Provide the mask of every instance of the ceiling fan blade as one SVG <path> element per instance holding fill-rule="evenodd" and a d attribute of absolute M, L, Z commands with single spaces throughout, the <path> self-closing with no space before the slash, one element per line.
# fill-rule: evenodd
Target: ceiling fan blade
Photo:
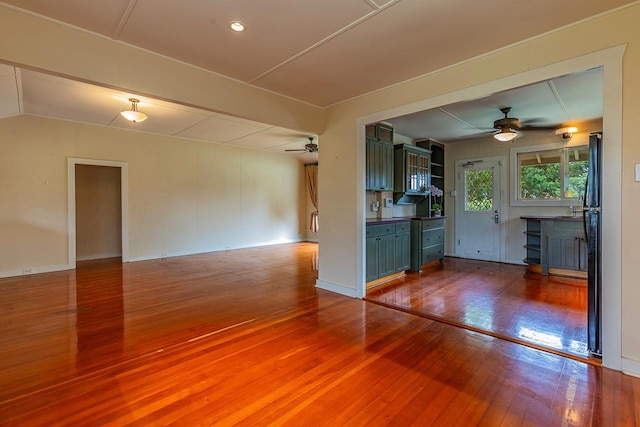
<path fill-rule="evenodd" d="M 284 151 L 308 151 L 305 149 L 287 149 Z"/>

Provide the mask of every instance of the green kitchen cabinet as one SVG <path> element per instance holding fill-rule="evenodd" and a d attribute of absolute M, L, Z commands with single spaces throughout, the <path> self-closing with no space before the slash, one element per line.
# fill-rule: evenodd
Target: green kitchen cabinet
<path fill-rule="evenodd" d="M 393 145 L 387 142 L 371 139 L 366 139 L 366 190 L 377 191 L 394 191 L 394 174 Z"/>
<path fill-rule="evenodd" d="M 586 240 L 584 236 L 583 226 L 582 222 L 576 221 L 554 221 L 550 226 L 548 237 L 548 267 L 566 270 L 587 271 L 587 249 Z"/>
<path fill-rule="evenodd" d="M 521 218 L 526 220 L 525 231 L 525 244 L 526 256 L 523 261 L 527 264 L 538 269 L 542 274 L 549 274 L 551 269 L 586 272 L 588 256 L 586 240 L 584 235 L 583 224 L 580 218 L 523 216 Z"/>
<path fill-rule="evenodd" d="M 420 271 L 422 265 L 438 260 L 444 259 L 444 247 L 445 217 L 434 217 L 430 218 L 426 217 L 424 218 L 415 218 L 411 220 L 411 255 L 410 270 L 416 271 Z"/>
<path fill-rule="evenodd" d="M 395 222 L 391 222 L 366 226 L 366 282 L 370 282 L 408 269 L 410 260 L 410 228 L 409 221 Z"/>
<path fill-rule="evenodd" d="M 407 144 L 398 144 L 394 146 L 394 192 L 399 194 L 425 196 L 429 195 L 428 188 L 431 182 L 430 173 L 430 157 L 431 151 L 427 149 Z"/>

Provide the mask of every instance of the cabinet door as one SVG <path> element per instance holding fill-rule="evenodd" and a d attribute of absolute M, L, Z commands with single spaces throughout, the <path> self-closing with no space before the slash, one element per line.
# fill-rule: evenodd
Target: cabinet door
<path fill-rule="evenodd" d="M 381 190 L 388 191 L 394 191 L 394 182 L 393 184 L 394 176 L 394 152 L 393 145 L 384 143 L 380 143 L 380 169 L 379 173 L 380 177 L 380 184 Z"/>
<path fill-rule="evenodd" d="M 396 235 L 395 256 L 395 272 L 401 272 L 410 269 L 410 257 L 411 253 L 410 242 L 410 233 L 408 232 L 406 233 L 401 233 Z"/>
<path fill-rule="evenodd" d="M 378 274 L 380 278 L 395 273 L 395 235 L 390 235 L 380 236 L 378 242 Z"/>
<path fill-rule="evenodd" d="M 587 269 L 588 257 L 588 249 L 586 239 L 582 238 L 579 238 L 579 251 L 578 260 L 579 270 L 585 272 L 589 269 Z"/>
<path fill-rule="evenodd" d="M 393 145 L 373 140 L 366 140 L 366 189 L 376 191 L 393 191 Z"/>
<path fill-rule="evenodd" d="M 571 270 L 579 270 L 579 263 L 580 239 L 573 236 L 549 236 L 549 248 L 548 252 L 549 260 L 549 267 Z"/>
<path fill-rule="evenodd" d="M 426 192 L 427 188 L 430 184 L 429 163 L 429 156 L 425 155 L 418 155 L 418 191 L 422 193 Z"/>
<path fill-rule="evenodd" d="M 366 282 L 370 282 L 379 278 L 378 271 L 378 237 L 370 237 L 366 239 Z"/>
<path fill-rule="evenodd" d="M 366 190 L 379 190 L 380 181 L 379 170 L 379 142 L 367 139 L 366 142 Z"/>
<path fill-rule="evenodd" d="M 405 169 L 406 173 L 405 180 L 405 193 L 417 193 L 419 188 L 420 179 L 419 174 L 418 158 L 419 158 L 418 154 L 411 152 L 405 152 Z"/>

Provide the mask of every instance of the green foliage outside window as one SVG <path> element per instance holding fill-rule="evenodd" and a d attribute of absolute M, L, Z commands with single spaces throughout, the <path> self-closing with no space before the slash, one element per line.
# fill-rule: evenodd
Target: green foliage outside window
<path fill-rule="evenodd" d="M 569 197 L 577 197 L 584 196 L 585 184 L 586 183 L 589 166 L 589 161 L 570 161 L 569 164 L 569 179 L 567 195 Z"/>
<path fill-rule="evenodd" d="M 552 163 L 550 164 L 545 164 L 526 166 L 521 166 L 521 198 L 526 199 L 559 199 L 561 194 L 560 171 L 560 163 Z"/>
<path fill-rule="evenodd" d="M 551 200 L 576 199 L 584 195 L 584 188 L 589 167 L 587 146 L 562 149 L 523 153 L 519 155 L 520 181 L 520 200 Z"/>
<path fill-rule="evenodd" d="M 465 171 L 466 188 L 465 207 L 465 211 L 482 211 L 491 210 L 493 206 L 493 168 L 488 169 L 472 170 Z"/>

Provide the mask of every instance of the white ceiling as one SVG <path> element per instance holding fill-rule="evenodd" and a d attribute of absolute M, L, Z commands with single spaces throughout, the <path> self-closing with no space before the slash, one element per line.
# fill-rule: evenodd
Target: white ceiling
<path fill-rule="evenodd" d="M 430 0 L 181 0 L 8 0 L 0 2 L 0 6 L 14 7 L 198 66 L 243 82 L 323 107 L 355 97 L 520 41 L 536 35 L 636 1 L 632 0 L 545 0 L 514 2 L 509 0 L 459 1 Z M 151 99 L 141 98 L 140 109 L 149 114 L 150 120 L 133 125 L 119 118 L 118 114 L 127 104 L 128 94 L 0 65 L 0 118 L 25 113 L 125 128 L 278 151 L 288 148 L 303 148 L 308 136 L 289 130 Z M 499 107 L 513 106 L 512 115 L 522 120 L 537 119 L 539 124 L 574 122 L 591 119 L 601 106 L 601 84 L 592 86 L 572 77 L 435 110 L 408 118 L 391 120 L 399 133 L 414 138 L 431 138 L 447 141 L 476 135 L 500 117 Z M 234 34 L 227 28 L 232 19 L 246 23 L 247 32 Z M 303 161 L 314 161 L 318 155 L 294 151 Z"/>
<path fill-rule="evenodd" d="M 50 75 L 0 64 L 0 118 L 23 114 L 28 114 L 118 128 L 192 139 L 215 143 L 239 146 L 270 151 L 281 152 L 288 150 L 302 150 L 309 141 L 309 135 L 283 128 L 163 101 L 139 96 Z M 135 97 L 141 100 L 137 108 L 149 116 L 147 120 L 133 124 L 120 116 L 121 111 L 130 107 L 129 97 Z M 288 152 L 305 163 L 318 161 L 317 153 L 308 153 L 304 151 Z"/>
<path fill-rule="evenodd" d="M 520 120 L 522 131 L 541 129 L 553 130 L 570 125 L 579 125 L 584 122 L 601 119 L 603 115 L 603 68 L 597 68 L 497 93 L 481 98 L 466 101 L 386 120 L 393 125 L 395 132 L 413 139 L 429 138 L 443 142 L 454 142 L 466 139 L 492 135 L 497 131 L 493 127 L 493 122 L 504 117 L 501 108 L 512 107 L 508 117 L 514 117 Z"/>
<path fill-rule="evenodd" d="M 527 1 L 495 0 L 231 0 L 8 0 L 0 2 L 103 35 L 109 38 L 165 55 L 241 81 L 323 107 L 456 63 L 635 1 L 631 0 L 545 0 Z M 229 30 L 228 22 L 238 19 L 247 25 L 246 33 L 236 33 Z"/>

